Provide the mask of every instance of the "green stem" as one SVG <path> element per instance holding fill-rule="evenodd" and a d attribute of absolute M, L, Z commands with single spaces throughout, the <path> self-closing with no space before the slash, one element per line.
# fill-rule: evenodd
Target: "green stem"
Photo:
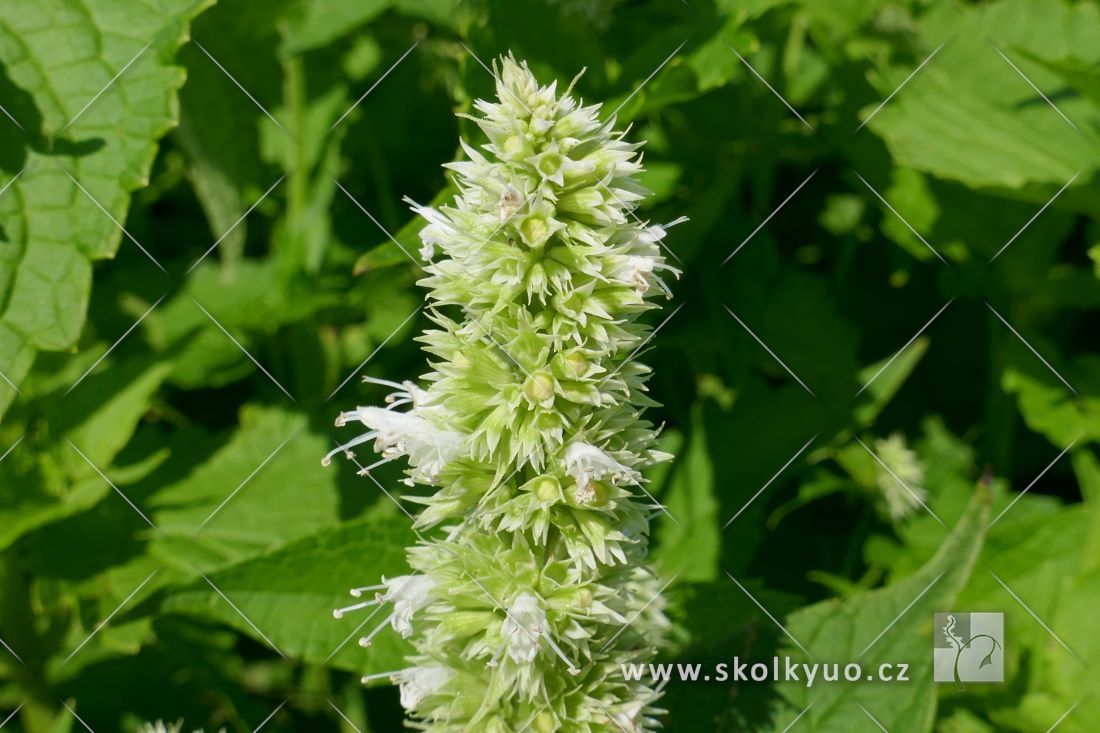
<path fill-rule="evenodd" d="M 309 177 L 307 153 L 304 147 L 306 94 L 305 73 L 302 58 L 297 55 L 284 56 L 282 62 L 284 73 L 284 98 L 289 119 L 291 140 L 288 145 L 286 159 L 288 193 L 286 215 L 286 228 L 295 244 L 296 259 L 301 260 L 302 256 L 300 236 L 304 213 L 308 205 L 308 191 Z"/>
<path fill-rule="evenodd" d="M 1009 345 L 1005 340 L 1010 336 L 993 314 L 988 314 L 989 339 L 986 405 L 984 422 L 986 429 L 984 440 L 986 459 L 990 465 L 999 466 L 1005 474 L 1009 473 L 1012 454 L 1012 446 L 1016 412 L 1010 398 L 1004 392 L 1001 382 L 1007 362 L 1006 351 Z"/>
<path fill-rule="evenodd" d="M 0 628 L 4 629 L 6 638 L 20 658 L 16 658 L 5 650 L 1 652 L 10 669 L 11 677 L 21 689 L 26 698 L 20 713 L 24 728 L 30 733 L 48 733 L 58 712 L 56 696 L 52 694 L 45 677 L 41 661 L 45 658 L 34 626 L 33 613 L 29 601 L 29 579 L 24 573 L 15 548 L 11 547 L 0 556 Z"/>

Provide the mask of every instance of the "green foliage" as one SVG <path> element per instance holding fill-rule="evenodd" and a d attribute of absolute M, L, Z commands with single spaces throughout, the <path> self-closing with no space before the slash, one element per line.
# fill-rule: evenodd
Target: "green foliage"
<path fill-rule="evenodd" d="M 1100 177 L 1100 12 L 1085 0 L 997 0 L 975 3 L 870 0 L 421 2 L 10 0 L 0 5 L 0 683 L 0 722 L 31 733 L 82 730 L 67 704 L 95 731 L 136 731 L 142 721 L 185 719 L 188 729 L 252 731 L 278 708 L 264 729 L 393 731 L 401 718 L 393 689 L 362 689 L 359 675 L 398 668 L 407 647 L 390 631 L 366 651 L 356 645 L 358 618 L 331 618 L 360 579 L 402 574 L 416 496 L 389 467 L 364 478 L 317 463 L 335 444 L 334 405 L 376 404 L 383 392 L 356 377 L 415 378 L 422 359 L 410 337 L 424 325 L 416 222 L 401 197 L 438 205 L 456 192 L 440 165 L 457 157 L 455 139 L 480 139 L 461 113 L 493 86 L 484 62 L 510 49 L 543 79 L 569 83 L 588 101 L 603 101 L 647 143 L 643 183 L 655 192 L 639 215 L 657 224 L 687 213 L 665 240 L 684 273 L 644 358 L 656 371 L 650 390 L 677 461 L 651 475 L 647 490 L 668 509 L 654 513 L 653 558 L 664 574 L 677 640 L 661 661 L 715 663 L 799 653 L 775 620 L 823 661 L 849 662 L 936 577 L 940 579 L 866 652 L 864 660 L 910 662 L 911 683 L 814 686 L 673 682 L 665 688 L 668 731 L 782 731 L 808 703 L 814 706 L 789 730 L 875 730 L 859 702 L 892 733 L 1086 733 L 1100 714 L 1100 646 L 1092 629 L 1100 593 L 1100 366 L 1094 330 L 1100 305 L 1097 181 Z M 1003 610 L 1006 620 L 1005 685 L 930 684 L 932 611 Z M 897 432 L 921 463 L 923 506 L 894 519 L 883 498 L 890 477 L 867 449 Z"/>
<path fill-rule="evenodd" d="M 115 223 L 126 219 L 130 192 L 146 184 L 160 138 L 176 124 L 178 113 L 177 91 L 184 81 L 183 71 L 172 63 L 177 49 L 187 39 L 187 22 L 207 3 L 202 0 L 167 0 L 124 14 L 109 0 L 87 4 L 59 3 L 53 18 L 45 17 L 36 2 L 8 3 L 0 20 L 0 62 L 4 68 L 3 88 L 8 116 L 3 133 L 4 189 L 11 188 L 0 205 L 0 222 L 7 243 L 0 275 L 0 371 L 17 384 L 23 381 L 38 350 L 62 350 L 74 345 L 83 326 L 91 282 L 91 261 L 113 257 L 124 233 Z M 0 408 L 7 408 L 15 394 L 15 384 L 0 393 Z"/>
<path fill-rule="evenodd" d="M 801 609 L 788 617 L 786 627 L 792 639 L 783 648 L 797 663 L 858 661 L 867 669 L 878 669 L 882 663 L 908 663 L 914 688 L 879 683 L 857 688 L 841 683 L 823 685 L 823 690 L 813 690 L 793 681 L 780 686 L 779 692 L 788 707 L 779 710 L 772 724 L 780 732 L 808 707 L 806 724 L 817 732 L 847 731 L 861 727 L 865 719 L 871 716 L 889 731 L 929 731 L 935 719 L 936 697 L 930 666 L 923 659 L 931 646 L 930 618 L 938 609 L 953 608 L 960 590 L 965 586 L 981 548 L 988 515 L 988 497 L 983 490 L 976 492 L 971 506 L 931 560 L 914 573 L 883 588 L 858 593 L 842 601 L 830 599 Z"/>

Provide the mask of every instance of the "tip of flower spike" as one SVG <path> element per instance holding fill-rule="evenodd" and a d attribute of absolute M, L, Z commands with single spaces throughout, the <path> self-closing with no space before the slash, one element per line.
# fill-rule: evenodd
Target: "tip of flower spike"
<path fill-rule="evenodd" d="M 334 609 L 332 613 L 333 617 L 336 619 L 340 619 L 344 616 L 343 612 L 339 609 Z"/>
<path fill-rule="evenodd" d="M 326 456 L 321 459 L 321 465 L 324 467 L 328 467 L 331 463 L 331 458 L 328 456 Z"/>
<path fill-rule="evenodd" d="M 371 645 L 371 639 L 367 637 L 361 637 L 358 641 L 359 646 L 366 648 Z"/>

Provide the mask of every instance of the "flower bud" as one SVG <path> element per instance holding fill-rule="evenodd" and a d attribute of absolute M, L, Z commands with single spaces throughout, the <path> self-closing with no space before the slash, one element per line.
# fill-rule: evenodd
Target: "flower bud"
<path fill-rule="evenodd" d="M 527 379 L 524 385 L 524 394 L 529 401 L 540 405 L 548 402 L 552 402 L 555 394 L 555 382 L 552 376 L 544 372 L 536 372 Z"/>

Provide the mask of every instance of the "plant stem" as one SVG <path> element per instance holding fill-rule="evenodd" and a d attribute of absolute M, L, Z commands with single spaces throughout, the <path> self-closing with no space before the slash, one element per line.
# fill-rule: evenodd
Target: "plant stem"
<path fill-rule="evenodd" d="M 9 666 L 12 677 L 26 696 L 21 712 L 21 718 L 25 729 L 30 733 L 46 733 L 51 730 L 59 708 L 45 678 L 41 660 L 45 659 L 33 621 L 33 612 L 30 606 L 28 580 L 22 569 L 17 552 L 16 545 L 0 555 L 0 627 L 5 631 L 5 640 L 19 656 L 18 659 L 6 650 L 1 651 Z"/>

